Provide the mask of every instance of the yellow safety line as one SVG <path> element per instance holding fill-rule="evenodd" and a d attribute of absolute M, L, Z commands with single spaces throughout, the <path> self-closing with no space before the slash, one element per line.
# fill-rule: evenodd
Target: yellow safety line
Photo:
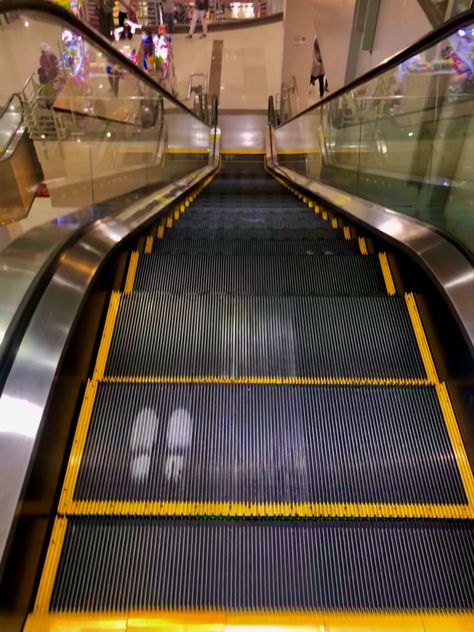
<path fill-rule="evenodd" d="M 163 225 L 160 224 L 157 228 L 157 232 L 156 235 L 157 239 L 163 239 L 165 230 Z"/>
<path fill-rule="evenodd" d="M 153 242 L 154 240 L 152 236 L 147 236 L 144 250 L 145 254 L 151 254 L 153 249 Z M 135 270 L 136 272 L 136 267 Z M 133 289 L 133 284 L 132 287 Z"/>
<path fill-rule="evenodd" d="M 338 612 L 322 610 L 307 612 L 285 610 L 281 611 L 238 611 L 206 610 L 164 611 L 151 609 L 130 611 L 109 611 L 97 613 L 52 613 L 48 615 L 29 614 L 23 632 L 93 632 L 103 631 L 126 632 L 144 632 L 145 630 L 165 632 L 177 631 L 184 632 L 255 632 L 434 632 L 467 632 L 474 629 L 474 615 L 473 611 L 447 612 L 412 611 L 404 612 L 358 612 L 344 611 Z"/>
<path fill-rule="evenodd" d="M 104 376 L 100 380 L 110 383 L 177 383 L 188 384 L 199 383 L 238 384 L 287 385 L 354 385 L 409 386 L 425 386 L 432 385 L 431 380 L 420 378 L 401 378 L 397 379 L 387 378 L 329 378 L 307 377 L 253 377 L 193 376 Z"/>
<path fill-rule="evenodd" d="M 53 589 L 66 529 L 68 521 L 64 518 L 56 518 L 55 521 L 48 549 L 34 608 L 34 612 L 39 613 L 47 613 Z"/>
<path fill-rule="evenodd" d="M 139 255 L 139 251 L 133 251 L 131 254 L 128 269 L 127 275 L 124 288 L 124 293 L 128 294 L 132 292 L 134 284 L 138 263 Z"/>
<path fill-rule="evenodd" d="M 278 150 L 277 153 L 279 155 L 317 155 L 321 154 L 321 150 L 319 149 L 314 148 L 310 148 L 308 149 L 282 150 Z"/>
<path fill-rule="evenodd" d="M 328 216 L 327 211 L 323 210 L 322 211 L 322 219 L 326 221 L 328 220 Z"/>
<path fill-rule="evenodd" d="M 94 371 L 93 380 L 96 381 L 103 378 L 107 359 L 113 332 L 118 312 L 121 297 L 119 292 L 113 292 L 110 301 L 106 319 L 98 352 Z"/>
<path fill-rule="evenodd" d="M 465 449 L 452 405 L 446 385 L 443 382 L 435 385 L 436 391 L 443 415 L 447 430 L 455 457 L 470 509 L 470 518 L 474 517 L 474 478 Z"/>
<path fill-rule="evenodd" d="M 368 255 L 368 251 L 366 241 L 364 237 L 359 237 L 358 239 L 358 243 L 361 255 Z"/>
<path fill-rule="evenodd" d="M 385 503 L 328 503 L 314 502 L 310 503 L 292 502 L 283 503 L 275 502 L 264 503 L 180 500 L 174 501 L 152 501 L 82 500 L 70 502 L 67 511 L 67 515 L 109 515 L 172 516 L 251 517 L 340 518 L 365 518 L 456 519 L 467 519 L 474 518 L 473 507 L 466 505 L 443 504 Z"/>
<path fill-rule="evenodd" d="M 343 231 L 344 239 L 347 240 L 351 240 L 352 238 L 351 234 L 351 230 L 349 226 L 344 226 Z"/>
<path fill-rule="evenodd" d="M 203 149 L 171 149 L 169 148 L 165 150 L 166 155 L 167 154 L 201 154 L 206 155 L 210 153 L 209 149 L 201 148 Z"/>
<path fill-rule="evenodd" d="M 439 382 L 437 373 L 430 349 L 416 303 L 414 295 L 411 293 L 405 293 L 405 300 L 420 353 L 426 373 L 428 379 L 430 383 L 435 384 Z"/>
<path fill-rule="evenodd" d="M 226 150 L 221 150 L 220 153 L 222 155 L 260 155 L 265 156 L 267 151 L 263 150 L 239 149 L 228 149 Z"/>
<path fill-rule="evenodd" d="M 331 220 L 331 225 L 333 229 L 338 229 L 339 227 L 337 218 L 333 217 Z"/>
<path fill-rule="evenodd" d="M 85 444 L 97 389 L 97 383 L 89 380 L 87 384 L 78 421 L 73 443 L 71 450 L 58 508 L 58 513 L 65 514 L 69 511 L 69 508 L 73 502 L 73 497 L 82 458 L 83 451 Z"/>
<path fill-rule="evenodd" d="M 382 272 L 386 288 L 387 294 L 391 296 L 396 295 L 396 290 L 391 271 L 386 253 L 379 253 L 379 259 Z"/>

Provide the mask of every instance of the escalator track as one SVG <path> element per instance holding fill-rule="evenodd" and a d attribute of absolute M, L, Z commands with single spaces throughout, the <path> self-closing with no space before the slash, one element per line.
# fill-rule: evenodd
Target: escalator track
<path fill-rule="evenodd" d="M 400 617 L 439 617 L 439 629 L 468 630 L 474 622 L 474 481 L 446 386 L 439 379 L 414 296 L 398 291 L 391 269 L 391 259 L 317 203 L 266 174 L 258 161 L 226 161 L 221 172 L 154 227 L 141 251 L 131 252 L 123 292 L 112 292 L 93 374 L 87 384 L 34 608 L 25 630 L 80 629 L 79 617 L 117 619 L 117 629 L 145 629 L 146 621 L 162 626 L 220 624 L 234 620 L 255 623 L 322 624 L 390 626 Z"/>

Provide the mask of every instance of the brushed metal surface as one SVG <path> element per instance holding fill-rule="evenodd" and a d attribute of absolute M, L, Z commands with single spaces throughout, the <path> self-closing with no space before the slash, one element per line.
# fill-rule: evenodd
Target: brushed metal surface
<path fill-rule="evenodd" d="M 219 161 L 219 146 L 211 164 L 133 203 L 114 217 L 107 217 L 94 221 L 61 259 L 53 276 L 41 297 L 20 344 L 17 353 L 0 398 L 0 507 L 0 575 L 8 550 L 9 538 L 21 505 L 21 501 L 45 420 L 45 409 L 52 386 L 59 370 L 69 337 L 86 298 L 94 277 L 117 246 L 134 231 L 145 224 L 191 187 L 214 171 Z M 22 277 L 21 270 L 16 270 L 23 285 L 33 278 L 35 267 L 33 263 L 25 281 Z M 46 233 L 44 239 L 44 249 L 48 250 L 50 246 Z M 10 279 L 15 274 L 12 269 Z M 19 262 L 23 260 L 19 253 Z"/>
<path fill-rule="evenodd" d="M 337 207 L 346 215 L 353 218 L 368 229 L 406 252 L 420 265 L 443 293 L 452 312 L 460 326 L 472 354 L 474 355 L 474 269 L 468 258 L 452 243 L 434 230 L 430 226 L 401 213 L 355 196 L 346 192 L 310 179 L 290 169 L 280 166 L 273 158 L 272 131 L 266 136 L 267 144 L 267 166 L 277 174 L 290 179 L 296 184 Z"/>

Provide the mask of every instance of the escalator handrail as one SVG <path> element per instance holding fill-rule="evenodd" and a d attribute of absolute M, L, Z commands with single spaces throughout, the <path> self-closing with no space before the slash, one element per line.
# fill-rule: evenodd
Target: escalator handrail
<path fill-rule="evenodd" d="M 474 22 L 474 5 L 473 7 L 459 14 L 443 24 L 403 50 L 388 58 L 372 69 L 305 109 L 283 123 L 279 125 L 274 125 L 275 130 L 281 128 L 289 124 L 295 120 L 311 112 L 348 93 L 363 84 L 381 75 L 427 49 L 435 45 L 467 24 Z"/>
<path fill-rule="evenodd" d="M 17 137 L 19 130 L 23 127 L 24 121 L 24 117 L 23 106 L 21 109 L 21 114 L 19 124 L 11 135 L 8 142 L 3 150 L 0 147 L 0 162 L 10 157 L 16 147 L 17 143 L 15 140 Z M 16 98 L 21 102 L 21 95 L 15 92 L 12 94 L 0 113 L 0 122 L 3 117 L 9 110 L 13 100 Z"/>
<path fill-rule="evenodd" d="M 122 54 L 109 43 L 107 39 L 88 25 L 80 20 L 74 15 L 65 9 L 47 0 L 0 0 L 0 15 L 9 12 L 25 12 L 29 11 L 33 12 L 46 14 L 66 23 L 73 30 L 105 51 L 108 58 L 113 58 L 122 66 L 126 68 L 131 74 L 137 76 L 145 83 L 168 99 L 171 103 L 202 123 L 209 127 L 209 125 L 169 92 L 162 87 L 143 70 Z"/>

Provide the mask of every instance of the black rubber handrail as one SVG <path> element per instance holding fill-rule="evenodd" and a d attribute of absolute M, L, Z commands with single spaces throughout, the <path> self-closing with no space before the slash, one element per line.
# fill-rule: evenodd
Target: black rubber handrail
<path fill-rule="evenodd" d="M 88 25 L 80 20 L 67 10 L 47 0 L 0 0 L 0 14 L 11 12 L 34 12 L 51 16 L 65 23 L 72 29 L 85 38 L 105 51 L 108 58 L 114 59 L 121 65 L 127 68 L 128 71 L 138 76 L 145 83 L 164 96 L 171 102 L 194 118 L 208 126 L 208 124 L 199 117 L 191 110 L 175 97 L 163 88 L 140 68 L 114 48 L 104 37 Z"/>
<path fill-rule="evenodd" d="M 382 62 L 377 66 L 359 77 L 340 88 L 328 96 L 302 111 L 275 128 L 281 128 L 302 116 L 328 103 L 361 85 L 381 75 L 412 57 L 435 45 L 467 24 L 474 22 L 474 7 L 454 17 L 436 29 L 432 31 L 413 44 L 409 46 L 402 51 Z"/>

